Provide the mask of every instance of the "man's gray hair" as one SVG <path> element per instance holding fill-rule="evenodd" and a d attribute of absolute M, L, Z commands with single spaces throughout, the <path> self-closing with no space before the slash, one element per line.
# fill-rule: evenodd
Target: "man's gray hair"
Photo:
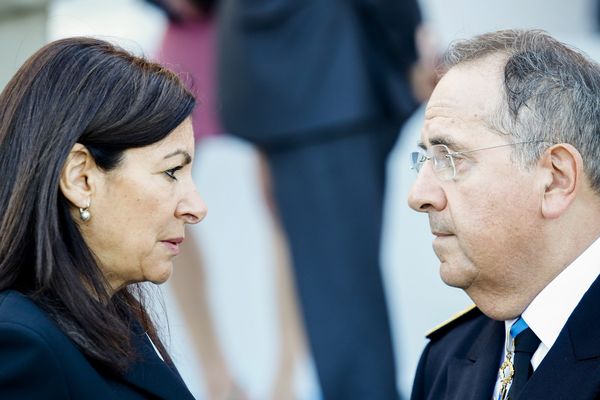
<path fill-rule="evenodd" d="M 541 30 L 505 30 L 485 34 L 466 40 L 453 43 L 445 54 L 442 67 L 446 71 L 459 64 L 482 59 L 494 55 L 505 56 L 503 99 L 497 113 L 490 118 L 491 127 L 499 132 L 513 136 L 515 141 L 541 141 L 546 142 L 515 147 L 515 158 L 526 167 L 535 164 L 549 143 L 568 143 L 577 148 L 583 157 L 585 170 L 595 191 L 600 193 L 600 66 L 586 56 L 553 38 Z"/>

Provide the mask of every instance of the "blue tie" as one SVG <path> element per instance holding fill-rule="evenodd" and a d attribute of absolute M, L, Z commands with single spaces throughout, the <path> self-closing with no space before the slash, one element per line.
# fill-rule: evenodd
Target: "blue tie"
<path fill-rule="evenodd" d="M 537 349 L 540 343 L 540 339 L 535 334 L 528 326 L 526 322 L 520 317 L 513 325 L 510 330 L 510 334 L 515 340 L 514 370 L 515 370 L 511 386 L 507 397 L 512 400 L 516 399 L 523 389 L 527 381 L 534 371 L 531 365 L 531 359 L 533 354 Z"/>

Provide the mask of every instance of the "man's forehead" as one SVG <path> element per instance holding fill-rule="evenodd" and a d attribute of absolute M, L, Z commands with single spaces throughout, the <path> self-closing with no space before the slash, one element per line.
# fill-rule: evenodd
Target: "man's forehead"
<path fill-rule="evenodd" d="M 490 119 L 498 110 L 500 103 L 503 99 L 503 72 L 504 58 L 489 56 L 479 60 L 471 61 L 457 66 L 450 69 L 437 85 L 426 107 L 424 126 L 421 137 L 422 142 L 426 144 L 451 143 L 459 147 L 463 139 L 462 134 L 481 128 L 488 127 Z"/>
<path fill-rule="evenodd" d="M 489 56 L 484 58 L 460 64 L 450 69 L 441 79 L 432 94 L 427 106 L 426 117 L 430 113 L 438 111 L 461 111 L 470 110 L 474 112 L 479 112 L 496 108 L 503 92 L 503 74 L 505 58 Z"/>

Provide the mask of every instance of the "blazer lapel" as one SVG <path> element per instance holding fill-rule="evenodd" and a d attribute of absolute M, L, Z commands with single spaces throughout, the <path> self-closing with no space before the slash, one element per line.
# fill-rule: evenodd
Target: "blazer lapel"
<path fill-rule="evenodd" d="M 551 349 L 525 386 L 520 399 L 531 399 L 544 398 L 544 400 L 573 398 L 582 399 L 594 399 L 599 393 L 600 377 L 600 279 L 598 277 L 573 312 Z"/>
<path fill-rule="evenodd" d="M 491 399 L 500 363 L 500 359 L 504 342 L 504 322 L 490 320 L 476 338 L 464 359 L 453 359 L 449 365 L 446 399 L 457 399 L 472 400 Z"/>
<path fill-rule="evenodd" d="M 137 331 L 133 337 L 133 343 L 138 353 L 138 360 L 132 364 L 125 374 L 122 376 L 123 380 L 156 396 L 163 399 L 184 400 L 186 399 L 193 400 L 194 398 L 187 388 L 174 366 L 167 364 L 158 356 L 146 334 Z"/>

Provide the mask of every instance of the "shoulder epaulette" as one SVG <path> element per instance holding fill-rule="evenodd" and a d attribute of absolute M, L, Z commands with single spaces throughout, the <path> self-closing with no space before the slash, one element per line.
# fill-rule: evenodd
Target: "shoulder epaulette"
<path fill-rule="evenodd" d="M 451 329 L 459 323 L 481 314 L 481 311 L 473 304 L 467 308 L 457 313 L 447 320 L 443 322 L 435 327 L 429 330 L 426 334 L 426 338 L 430 339 L 434 339 L 445 333 Z"/>

